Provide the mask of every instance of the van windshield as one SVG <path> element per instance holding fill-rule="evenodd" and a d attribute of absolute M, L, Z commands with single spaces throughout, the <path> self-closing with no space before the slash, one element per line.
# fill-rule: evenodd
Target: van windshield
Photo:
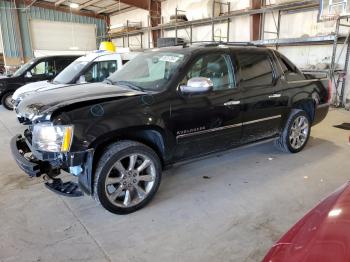
<path fill-rule="evenodd" d="M 133 86 L 137 89 L 152 91 L 160 91 L 169 81 L 183 62 L 186 55 L 173 52 L 148 52 L 139 55 L 124 65 L 124 67 L 110 76 L 107 81 L 117 85 L 125 85 L 131 87 Z"/>
<path fill-rule="evenodd" d="M 62 71 L 53 79 L 53 83 L 56 84 L 70 84 L 73 80 L 84 68 L 89 62 L 87 61 L 74 61 Z"/>

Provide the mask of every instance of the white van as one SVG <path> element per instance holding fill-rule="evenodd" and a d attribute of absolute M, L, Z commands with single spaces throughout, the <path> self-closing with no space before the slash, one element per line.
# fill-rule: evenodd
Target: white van
<path fill-rule="evenodd" d="M 28 84 L 23 86 L 15 91 L 12 97 L 12 101 L 15 107 L 26 96 L 34 93 L 35 92 L 39 92 L 55 88 L 59 88 L 75 84 L 101 82 L 111 75 L 113 73 L 121 68 L 128 58 L 124 57 L 126 54 L 115 53 L 104 51 L 96 51 L 85 56 L 80 57 L 73 62 L 62 71 L 51 81 L 42 81 Z"/>

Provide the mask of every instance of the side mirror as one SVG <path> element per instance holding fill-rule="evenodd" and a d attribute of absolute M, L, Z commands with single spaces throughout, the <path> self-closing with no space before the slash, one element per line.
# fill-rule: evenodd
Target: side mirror
<path fill-rule="evenodd" d="M 84 75 L 81 75 L 78 80 L 77 83 L 79 84 L 83 83 L 87 83 Z"/>
<path fill-rule="evenodd" d="M 209 78 L 201 77 L 195 77 L 188 80 L 187 85 L 181 85 L 180 88 L 181 93 L 186 94 L 201 94 L 209 92 L 213 89 L 213 83 Z"/>
<path fill-rule="evenodd" d="M 30 71 L 27 71 L 25 75 L 26 78 L 32 78 L 32 75 Z"/>

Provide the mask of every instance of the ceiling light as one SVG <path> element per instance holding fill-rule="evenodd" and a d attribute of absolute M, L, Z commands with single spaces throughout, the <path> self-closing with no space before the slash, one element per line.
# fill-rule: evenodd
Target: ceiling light
<path fill-rule="evenodd" d="M 73 9 L 79 8 L 79 4 L 75 3 L 71 3 L 68 5 L 72 8 L 75 8 Z"/>

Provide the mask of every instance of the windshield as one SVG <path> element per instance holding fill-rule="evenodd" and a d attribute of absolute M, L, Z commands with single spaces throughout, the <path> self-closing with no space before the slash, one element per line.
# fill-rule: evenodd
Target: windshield
<path fill-rule="evenodd" d="M 32 60 L 31 60 L 25 64 L 20 67 L 13 75 L 15 77 L 19 76 L 21 75 L 29 69 L 29 67 L 30 67 L 37 61 L 34 59 Z"/>
<path fill-rule="evenodd" d="M 74 61 L 62 71 L 53 79 L 53 83 L 58 84 L 69 84 L 82 70 L 89 62 L 87 61 Z"/>
<path fill-rule="evenodd" d="M 126 64 L 122 69 L 113 74 L 108 79 L 109 83 L 125 85 L 130 87 L 134 87 L 137 89 L 153 91 L 159 91 L 167 84 L 184 60 L 184 54 L 169 52 L 148 52 L 139 55 Z"/>

